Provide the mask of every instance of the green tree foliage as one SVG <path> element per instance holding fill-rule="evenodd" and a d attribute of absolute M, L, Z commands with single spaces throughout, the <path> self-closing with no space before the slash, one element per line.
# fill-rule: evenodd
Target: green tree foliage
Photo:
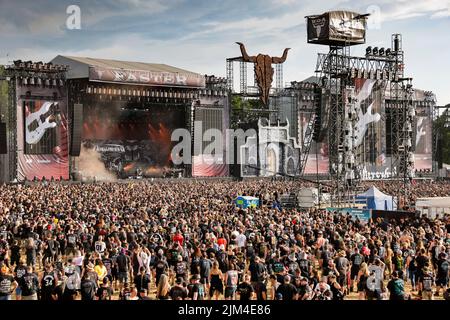
<path fill-rule="evenodd" d="M 231 122 L 231 128 L 235 129 L 240 128 L 248 124 L 256 123 L 259 117 L 268 117 L 268 111 L 263 109 L 263 106 L 259 99 L 244 99 L 240 96 L 233 96 L 231 102 L 232 107 Z"/>
<path fill-rule="evenodd" d="M 437 156 L 439 167 L 442 167 L 442 163 L 450 164 L 450 109 L 447 108 L 435 121 L 434 124 L 435 131 L 437 135 L 438 141 L 437 152 Z"/>
<path fill-rule="evenodd" d="M 2 115 L 6 116 L 7 107 L 8 103 L 8 83 L 6 80 L 2 80 L 6 77 L 5 72 L 4 66 L 0 65 L 0 115 Z M 2 121 L 6 121 L 5 117 L 2 116 L 0 119 Z"/>

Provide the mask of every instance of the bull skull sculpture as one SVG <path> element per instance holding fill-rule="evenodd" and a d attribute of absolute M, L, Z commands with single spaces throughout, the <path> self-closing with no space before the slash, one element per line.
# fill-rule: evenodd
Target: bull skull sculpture
<path fill-rule="evenodd" d="M 274 70 L 271 64 L 280 64 L 285 62 L 289 48 L 286 48 L 283 53 L 282 57 L 271 57 L 265 54 L 259 54 L 256 56 L 249 56 L 243 43 L 236 42 L 240 47 L 241 52 L 243 61 L 248 62 L 254 63 L 254 70 L 258 87 L 261 93 L 261 100 L 266 107 L 268 105 L 269 93 L 273 79 Z"/>

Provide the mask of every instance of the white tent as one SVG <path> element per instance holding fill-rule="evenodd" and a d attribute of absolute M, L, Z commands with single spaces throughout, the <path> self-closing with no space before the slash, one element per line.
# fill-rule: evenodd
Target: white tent
<path fill-rule="evenodd" d="M 365 199 L 367 202 L 367 208 L 377 210 L 396 210 L 396 206 L 393 200 L 393 197 L 385 194 L 379 190 L 374 186 L 373 186 L 365 192 L 361 194 L 357 195 L 357 199 Z"/>

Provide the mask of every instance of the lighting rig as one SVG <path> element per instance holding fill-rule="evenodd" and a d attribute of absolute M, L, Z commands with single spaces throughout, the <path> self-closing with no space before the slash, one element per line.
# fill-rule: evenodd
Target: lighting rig
<path fill-rule="evenodd" d="M 6 68 L 8 76 L 15 78 L 18 82 L 19 85 L 28 86 L 58 87 L 64 87 L 66 79 L 65 75 L 68 70 L 68 66 L 60 65 L 55 65 L 51 63 L 36 62 L 17 60 L 13 62 L 14 63 Z"/>

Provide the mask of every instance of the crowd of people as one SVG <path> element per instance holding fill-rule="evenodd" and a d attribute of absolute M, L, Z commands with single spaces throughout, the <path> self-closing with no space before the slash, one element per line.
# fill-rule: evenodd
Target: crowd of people
<path fill-rule="evenodd" d="M 150 299 L 171 300 L 192 300 L 221 299 L 236 300 L 332 300 L 355 299 L 373 300 L 388 299 L 449 299 L 450 216 L 432 220 L 424 216 L 405 219 L 359 221 L 347 216 L 319 209 L 282 208 L 280 195 L 306 185 L 298 181 L 249 180 L 240 182 L 228 180 L 182 180 L 174 181 L 161 180 L 117 183 L 4 185 L 0 187 L 0 300 L 146 300 Z M 417 182 L 410 187 L 416 196 L 450 195 L 450 182 Z M 233 200 L 240 194 L 260 197 L 260 207 L 249 209 L 237 208 Z M 386 182 L 378 187 L 387 193 L 392 187 Z"/>

